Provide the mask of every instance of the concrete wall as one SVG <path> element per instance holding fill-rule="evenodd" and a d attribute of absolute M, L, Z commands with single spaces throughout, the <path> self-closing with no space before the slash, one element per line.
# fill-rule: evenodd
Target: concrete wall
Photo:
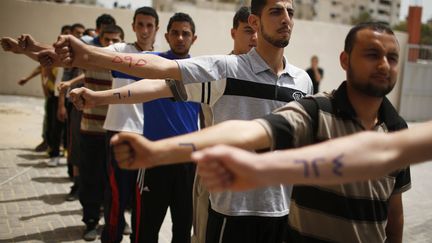
<path fill-rule="evenodd" d="M 135 36 L 131 28 L 133 12 L 129 10 L 115 9 L 106 9 L 94 7 L 78 6 L 10 0 L 1 0 L 0 5 L 0 36 L 7 36 L 16 37 L 23 33 L 29 33 L 42 42 L 53 43 L 62 25 L 79 22 L 88 27 L 94 27 L 96 17 L 103 13 L 108 13 L 115 17 L 118 23 L 125 31 L 126 41 L 133 43 Z M 294 32 L 290 43 L 285 52 L 289 62 L 305 69 L 309 66 L 311 55 L 319 55 L 321 65 L 325 72 L 321 90 L 331 90 L 337 87 L 345 78 L 345 74 L 339 64 L 339 55 L 343 48 L 344 38 L 350 27 L 326 23 L 295 20 Z M 224 54 L 230 52 L 232 48 L 232 40 L 229 33 L 232 23 L 233 12 L 221 11 L 215 11 L 190 7 L 179 10 L 190 14 L 196 23 L 198 38 L 191 50 L 193 56 L 213 54 Z M 38 96 L 42 96 L 40 85 L 40 79 L 36 78 L 23 87 L 16 84 L 17 80 L 26 75 L 38 64 L 23 56 L 7 53 L 0 51 L 0 73 L 2 77 L 1 94 L 14 94 Z M 165 51 L 168 47 L 163 37 L 168 20 L 172 13 L 160 12 L 160 28 L 155 45 L 156 51 Z M 399 84 L 389 97 L 393 103 L 398 106 Z M 405 34 L 397 34 L 401 45 L 401 50 L 405 49 L 407 38 Z"/>

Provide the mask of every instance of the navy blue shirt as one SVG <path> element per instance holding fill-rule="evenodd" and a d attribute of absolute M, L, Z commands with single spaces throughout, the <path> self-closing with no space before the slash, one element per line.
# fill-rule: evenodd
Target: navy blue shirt
<path fill-rule="evenodd" d="M 200 104 L 192 102 L 176 102 L 168 98 L 163 98 L 155 100 L 149 102 L 143 103 L 144 113 L 144 126 L 143 135 L 150 140 L 157 140 L 171 137 L 192 132 L 198 130 L 198 117 L 200 109 Z M 158 53 L 158 55 L 171 60 L 180 58 L 170 51 L 166 52 Z"/>

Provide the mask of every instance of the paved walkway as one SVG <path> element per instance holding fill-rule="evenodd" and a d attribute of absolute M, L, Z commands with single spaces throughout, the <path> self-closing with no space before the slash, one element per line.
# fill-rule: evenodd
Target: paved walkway
<path fill-rule="evenodd" d="M 72 184 L 68 179 L 65 161 L 58 167 L 53 168 L 46 165 L 47 157 L 46 153 L 36 153 L 32 150 L 41 140 L 41 131 L 43 115 L 43 99 L 0 95 L 0 242 L 85 242 L 81 238 L 84 227 L 81 221 L 81 207 L 78 201 L 68 202 L 65 198 Z M 168 216 L 161 230 L 159 243 L 168 243 L 171 239 L 171 224 Z M 127 236 L 122 242 L 130 242 Z M 129 213 L 126 219 L 130 219 Z M 103 220 L 99 223 L 103 224 Z"/>
<path fill-rule="evenodd" d="M 78 201 L 70 202 L 64 200 L 71 184 L 67 177 L 65 164 L 55 168 L 46 167 L 47 158 L 45 154 L 32 152 L 34 147 L 40 142 L 40 138 L 43 109 L 43 99 L 0 95 L 0 242 L 84 242 L 81 238 L 83 227 L 80 206 Z M 404 242 L 432 242 L 432 195 L 430 187 L 432 183 L 432 162 L 412 167 L 412 174 L 413 188 L 408 192 L 404 194 L 405 225 Z M 169 217 L 167 217 L 160 234 L 160 243 L 169 243 L 171 238 Z M 129 242 L 126 236 L 125 242 Z"/>

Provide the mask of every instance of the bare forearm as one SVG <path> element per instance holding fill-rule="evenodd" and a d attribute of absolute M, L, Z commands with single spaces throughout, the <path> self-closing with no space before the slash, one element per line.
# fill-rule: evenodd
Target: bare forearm
<path fill-rule="evenodd" d="M 95 47 L 91 47 L 89 54 L 85 54 L 83 57 L 84 68 L 89 65 L 94 65 L 102 68 L 119 71 L 133 76 L 152 79 L 161 79 L 170 78 L 178 80 L 181 80 L 181 74 L 177 64 L 175 61 L 166 59 L 152 54 L 144 54 L 122 53 L 112 52 Z"/>
<path fill-rule="evenodd" d="M 416 163 L 432 159 L 432 122 L 428 122 L 417 126 L 411 129 L 389 134 L 378 133 L 370 132 L 358 134 L 294 150 L 288 150 L 275 153 L 269 153 L 257 156 L 257 160 L 261 164 L 260 169 L 263 174 L 263 178 L 267 178 L 266 184 L 288 183 L 313 184 L 337 184 L 380 177 L 399 168 L 405 167 L 412 163 Z"/>
<path fill-rule="evenodd" d="M 78 76 L 68 81 L 70 85 L 70 86 L 82 83 L 84 82 L 85 75 L 83 73 Z"/>
<path fill-rule="evenodd" d="M 58 101 L 58 107 L 65 107 L 65 93 L 63 92 L 59 92 Z"/>
<path fill-rule="evenodd" d="M 36 52 L 23 52 L 22 54 L 26 55 L 28 57 L 33 60 L 38 62 L 39 61 L 38 58 L 37 54 L 39 53 Z"/>
<path fill-rule="evenodd" d="M 165 80 L 140 80 L 140 81 L 118 88 L 109 90 L 96 92 L 95 101 L 96 105 L 119 104 L 129 104 L 142 103 L 157 99 L 162 98 L 172 97 L 172 93 L 169 87 L 166 85 Z"/>
<path fill-rule="evenodd" d="M 320 82 L 322 78 L 321 74 L 318 69 L 314 69 L 315 80 L 319 83 Z"/>
<path fill-rule="evenodd" d="M 388 209 L 387 207 L 388 212 L 386 229 L 387 242 L 394 243 L 402 243 L 403 234 L 404 216 L 403 211 L 402 194 L 398 193 L 391 196 L 388 201 Z"/>
<path fill-rule="evenodd" d="M 32 43 L 30 47 L 28 47 L 26 48 L 30 50 L 28 51 L 35 52 L 39 52 L 43 50 L 52 49 L 53 49 L 53 46 L 49 44 L 39 42 L 35 41 L 36 42 Z"/>
<path fill-rule="evenodd" d="M 217 125 L 192 133 L 167 139 L 161 140 L 156 143 L 160 150 L 158 161 L 162 164 L 169 164 L 178 162 L 191 161 L 191 152 L 219 144 L 225 144 L 249 150 L 256 150 L 268 148 L 270 145 L 270 139 L 267 134 L 265 129 L 258 123 L 254 121 L 246 121 L 234 120 L 221 123 Z"/>
<path fill-rule="evenodd" d="M 397 166 L 400 167 L 429 160 L 432 160 L 432 120 L 425 123 L 417 124 L 404 131 L 392 134 L 392 141 L 399 150 Z"/>
<path fill-rule="evenodd" d="M 29 76 L 24 79 L 29 80 L 35 77 L 36 76 L 41 74 L 41 67 L 39 66 L 37 67 L 31 72 Z"/>

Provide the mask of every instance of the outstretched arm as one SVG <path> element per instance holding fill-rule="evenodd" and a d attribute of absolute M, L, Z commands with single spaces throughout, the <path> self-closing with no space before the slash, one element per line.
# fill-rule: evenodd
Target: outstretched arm
<path fill-rule="evenodd" d="M 23 54 L 36 61 L 38 61 L 37 54 L 38 53 L 34 51 L 29 48 L 26 48 L 26 46 L 19 42 L 21 41 L 14 39 L 10 37 L 2 37 L 1 40 L 1 45 L 4 51 L 8 51 L 12 52 L 16 54 Z"/>
<path fill-rule="evenodd" d="M 61 93 L 66 93 L 67 91 L 71 86 L 79 84 L 84 82 L 85 77 L 84 72 L 76 77 L 70 80 L 66 81 L 64 81 L 60 82 L 57 88 L 60 94 Z"/>
<path fill-rule="evenodd" d="M 40 65 L 36 67 L 27 77 L 21 78 L 18 82 L 19 85 L 23 85 L 27 83 L 30 80 L 38 75 L 42 74 L 41 73 L 41 67 Z"/>
<path fill-rule="evenodd" d="M 178 80 L 181 80 L 181 74 L 177 64 L 175 61 L 167 59 L 151 54 L 143 54 L 119 53 L 92 46 L 87 45 L 78 39 L 70 35 L 65 36 L 60 36 L 58 40 L 54 45 L 59 58 L 64 64 L 87 69 L 92 66 L 96 66 L 102 68 L 119 71 L 133 76 L 151 79 L 161 79 L 170 78 Z M 51 57 L 52 59 L 56 59 L 55 57 Z"/>
<path fill-rule="evenodd" d="M 366 132 L 332 140 L 322 143 L 301 148 L 262 154 L 259 155 L 238 149 L 225 146 L 218 146 L 194 153 L 192 158 L 198 162 L 198 169 L 204 183 L 212 190 L 243 190 L 282 183 L 287 184 L 337 184 L 379 177 L 410 164 L 432 159 L 432 121 L 418 125 L 410 129 L 388 134 L 370 132 Z"/>
<path fill-rule="evenodd" d="M 140 135 L 128 133 L 119 133 L 112 138 L 111 142 L 114 147 L 115 157 L 121 168 L 129 169 L 146 168 L 160 165 L 191 161 L 191 152 L 218 144 L 226 144 L 251 150 L 268 148 L 270 145 L 270 139 L 266 131 L 262 125 L 255 121 L 247 121 L 233 120 L 227 121 L 200 131 L 153 142 L 147 140 Z"/>
<path fill-rule="evenodd" d="M 155 99 L 171 97 L 173 96 L 170 89 L 164 80 L 159 80 L 141 80 L 119 88 L 102 91 L 93 91 L 84 87 L 72 90 L 70 93 L 71 100 L 79 110 L 90 108 L 101 105 L 114 104 L 131 104 L 147 102 Z"/>

